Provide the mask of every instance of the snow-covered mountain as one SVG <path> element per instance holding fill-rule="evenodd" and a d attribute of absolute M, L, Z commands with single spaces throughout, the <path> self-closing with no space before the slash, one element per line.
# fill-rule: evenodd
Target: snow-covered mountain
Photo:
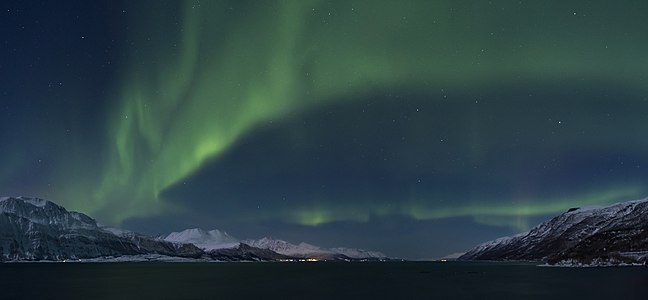
<path fill-rule="evenodd" d="M 93 258 L 107 256 L 137 255 L 154 253 L 163 255 L 185 257 L 198 257 L 203 255 L 203 251 L 190 244 L 177 244 L 154 239 L 133 233 L 118 235 L 97 225 L 95 220 L 84 214 L 76 212 L 71 212 L 60 206 L 44 199 L 23 197 L 2 197 L 0 201 L 0 260 L 60 260 L 82 258 Z"/>
<path fill-rule="evenodd" d="M 386 254 L 376 251 L 372 251 L 360 249 L 350 248 L 337 247 L 335 248 L 330 248 L 330 251 L 340 254 L 344 255 L 351 258 L 360 259 L 370 258 L 381 259 L 387 258 Z"/>
<path fill-rule="evenodd" d="M 206 251 L 221 249 L 228 249 L 237 248 L 241 245 L 246 245 L 254 248 L 265 249 L 272 251 L 287 257 L 300 258 L 312 258 L 332 260 L 357 259 L 385 259 L 388 257 L 380 252 L 346 248 L 334 248 L 328 249 L 306 243 L 293 244 L 287 241 L 265 237 L 257 240 L 246 240 L 240 241 L 224 232 L 216 229 L 208 231 L 198 228 L 194 228 L 184 230 L 180 232 L 173 232 L 164 238 L 166 241 L 178 243 L 190 243 Z"/>
<path fill-rule="evenodd" d="M 196 228 L 172 233 L 163 238 L 156 238 L 130 231 L 98 224 L 93 218 L 81 213 L 67 210 L 61 206 L 43 199 L 24 197 L 1 197 L 0 202 L 0 261 L 33 260 L 54 260 L 81 259 L 88 261 L 162 260 L 167 261 L 193 259 L 227 261 L 259 261 L 290 260 L 294 258 L 311 258 L 337 260 L 386 258 L 382 253 L 346 248 L 325 249 L 304 243 L 296 245 L 281 240 L 263 239 L 240 242 L 225 232 L 217 230 L 206 231 Z"/>
<path fill-rule="evenodd" d="M 239 243 L 236 247 L 215 249 L 207 251 L 207 256 L 214 260 L 223 261 L 288 261 L 293 259 L 294 257 L 283 255 L 268 249 L 264 249 L 253 247 L 243 243 Z"/>
<path fill-rule="evenodd" d="M 189 229 L 179 232 L 173 232 L 164 238 L 166 241 L 178 243 L 190 243 L 202 249 L 207 250 L 230 248 L 238 247 L 239 243 L 237 239 L 227 234 L 227 232 L 220 231 L 216 229 L 209 231 L 197 228 Z"/>
<path fill-rule="evenodd" d="M 242 241 L 242 243 L 255 247 L 263 249 L 268 249 L 281 254 L 293 256 L 298 257 L 303 257 L 316 254 L 333 254 L 333 252 L 327 251 L 317 246 L 311 245 L 303 242 L 297 245 L 281 240 L 264 237 L 260 239 L 256 240 L 248 240 Z"/>
<path fill-rule="evenodd" d="M 552 219 L 537 226 L 528 232 L 509 237 L 505 237 L 481 244 L 459 258 L 463 260 L 522 260 L 545 261 L 551 264 L 594 264 L 645 263 L 648 259 L 648 198 L 645 199 L 620 203 L 601 208 L 574 208 Z"/>
<path fill-rule="evenodd" d="M 301 243 L 297 245 L 281 240 L 264 237 L 258 240 L 248 240 L 241 242 L 251 246 L 263 249 L 268 249 L 278 253 L 290 256 L 302 258 L 336 259 L 343 259 L 347 258 L 358 259 L 383 259 L 387 258 L 384 254 L 374 251 L 369 251 L 360 249 L 338 248 L 334 248 L 328 249 L 305 243 Z"/>

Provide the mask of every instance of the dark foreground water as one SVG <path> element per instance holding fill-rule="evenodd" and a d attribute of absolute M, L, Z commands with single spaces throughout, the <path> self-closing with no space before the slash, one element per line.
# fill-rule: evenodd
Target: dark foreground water
<path fill-rule="evenodd" d="M 598 268 L 558 268 L 519 264 L 432 262 L 399 262 L 395 263 L 93 263 L 22 263 L 0 264 L 0 299 L 495 299 L 648 299 L 648 267 Z"/>

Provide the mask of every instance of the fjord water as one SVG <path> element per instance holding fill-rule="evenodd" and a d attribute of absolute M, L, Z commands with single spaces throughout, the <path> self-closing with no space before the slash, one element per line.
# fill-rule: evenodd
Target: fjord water
<path fill-rule="evenodd" d="M 605 299 L 648 299 L 648 267 L 577 268 L 538 267 L 532 264 L 497 263 L 430 262 L 349 263 L 318 263 L 10 263 L 0 264 L 0 299 L 7 299 L 461 299 Z"/>

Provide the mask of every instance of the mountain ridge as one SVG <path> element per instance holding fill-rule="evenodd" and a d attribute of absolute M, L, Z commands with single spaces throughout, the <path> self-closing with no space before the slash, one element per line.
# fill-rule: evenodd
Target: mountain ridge
<path fill-rule="evenodd" d="M 290 261 L 308 258 L 323 260 L 358 260 L 352 255 L 359 253 L 375 254 L 380 252 L 375 252 L 353 249 L 347 251 L 350 256 L 303 243 L 297 246 L 281 240 L 284 245 L 298 249 L 313 249 L 311 252 L 285 254 L 276 252 L 269 247 L 257 247 L 239 241 L 225 232 L 217 230 L 206 231 L 198 228 L 194 228 L 172 233 L 163 238 L 153 237 L 127 230 L 102 225 L 89 216 L 79 212 L 69 211 L 62 206 L 44 199 L 31 197 L 0 197 L 0 261 L 56 261 L 79 260 L 96 262 L 101 261 L 132 261 L 149 260 L 172 261 L 179 259 L 219 261 Z M 373 259 L 388 259 L 384 256 L 368 256 L 362 258 Z M 252 240 L 247 240 L 252 244 L 256 243 Z"/>
<path fill-rule="evenodd" d="M 133 234 L 125 236 L 119 236 L 101 228 L 93 218 L 78 212 L 69 212 L 65 208 L 50 201 L 38 198 L 22 197 L 1 197 L 0 202 L 0 260 L 60 260 L 101 257 L 106 256 L 138 255 L 153 253 L 171 256 L 196 258 L 202 255 L 202 251 L 193 245 L 178 244 L 152 239 L 143 235 Z"/>
<path fill-rule="evenodd" d="M 607 265 L 630 264 L 645 264 L 648 260 L 648 198 L 624 202 L 603 207 L 573 208 L 547 221 L 540 224 L 527 232 L 486 242 L 478 245 L 460 257 L 459 260 L 520 260 L 539 261 L 555 265 Z"/>
<path fill-rule="evenodd" d="M 359 249 L 338 247 L 334 248 L 324 248 L 303 242 L 296 244 L 291 243 L 283 240 L 266 237 L 254 240 L 255 239 L 238 240 L 225 232 L 215 229 L 209 231 L 198 228 L 192 228 L 177 232 L 173 232 L 166 236 L 163 240 L 182 243 L 191 243 L 202 249 L 207 251 L 237 247 L 242 244 L 261 249 L 267 249 L 282 255 L 297 258 L 312 258 L 336 260 L 351 259 L 385 259 L 388 257 L 381 252 Z"/>

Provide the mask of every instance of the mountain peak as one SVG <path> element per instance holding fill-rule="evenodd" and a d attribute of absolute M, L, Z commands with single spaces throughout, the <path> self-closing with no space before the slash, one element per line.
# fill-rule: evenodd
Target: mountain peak
<path fill-rule="evenodd" d="M 342 248 L 343 247 L 329 249 L 302 242 L 296 245 L 286 241 L 265 237 L 257 240 L 247 240 L 242 242 L 258 248 L 268 249 L 284 255 L 300 257 L 336 258 L 349 258 L 356 259 L 377 258 L 379 259 L 387 257 L 380 252 L 374 251 L 368 251 L 360 249 Z"/>
<path fill-rule="evenodd" d="M 576 261 L 587 264 L 604 261 L 615 263 L 643 261 L 648 260 L 648 233 L 644 230 L 648 224 L 648 198 L 644 199 L 618 203 L 605 207 L 595 207 L 571 209 L 535 227 L 528 232 L 509 237 L 504 237 L 478 245 L 460 258 L 464 260 L 527 260 L 546 261 L 552 263 L 559 263 L 563 261 Z"/>
<path fill-rule="evenodd" d="M 16 197 L 0 197 L 0 201 L 9 201 L 16 200 L 39 207 L 43 207 L 52 202 L 48 201 L 47 200 L 35 197 L 31 197 L 20 196 Z"/>
<path fill-rule="evenodd" d="M 177 232 L 171 232 L 164 240 L 177 243 L 190 243 L 196 245 L 197 247 L 209 250 L 236 247 L 239 243 L 237 239 L 227 234 L 226 232 L 215 229 L 209 231 L 199 228 L 192 228 Z"/>
<path fill-rule="evenodd" d="M 155 253 L 165 255 L 197 257 L 205 253 L 192 245 L 175 245 L 171 243 L 156 240 L 140 235 L 122 236 L 114 234 L 110 231 L 98 226 L 95 220 L 84 214 L 67 210 L 63 207 L 44 199 L 27 197 L 1 197 L 0 202 L 0 256 L 0 261 L 7 260 L 63 260 L 71 258 L 94 258 L 108 256 L 134 255 Z"/>
<path fill-rule="evenodd" d="M 0 200 L 0 213 L 8 214 L 28 220 L 34 223 L 52 226 L 57 226 L 61 228 L 97 228 L 96 221 L 87 215 L 78 212 L 68 211 L 63 207 L 53 202 L 44 199 L 31 197 L 2 197 Z"/>
<path fill-rule="evenodd" d="M 59 208 L 63 208 L 60 206 L 50 201 L 41 198 L 33 197 L 17 196 L 19 197 L 0 197 L 0 203 L 5 203 L 5 205 L 12 203 L 20 203 L 26 205 L 30 205 L 36 207 L 42 208 L 48 206 L 53 206 Z"/>
<path fill-rule="evenodd" d="M 267 237 L 257 240 L 244 241 L 244 245 L 226 232 L 214 229 L 208 231 L 200 228 L 193 228 L 171 233 L 164 238 L 155 238 L 129 231 L 97 224 L 95 220 L 85 214 L 67 210 L 63 207 L 44 199 L 28 197 L 0 197 L 0 238 L 0 261 L 11 260 L 63 260 L 72 258 L 105 259 L 112 257 L 155 254 L 189 258 L 207 258 L 228 261 L 251 260 L 273 260 L 291 258 L 307 258 L 341 260 L 373 258 L 378 257 L 369 251 L 342 248 L 326 249 L 303 242 L 295 245 L 288 242 Z"/>

